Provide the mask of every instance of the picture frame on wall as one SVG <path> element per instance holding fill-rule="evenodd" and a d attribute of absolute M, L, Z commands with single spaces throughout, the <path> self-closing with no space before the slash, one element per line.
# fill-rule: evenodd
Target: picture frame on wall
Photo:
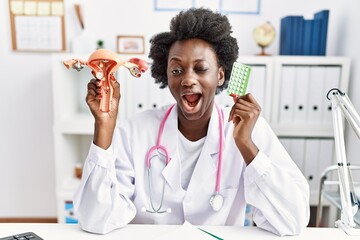
<path fill-rule="evenodd" d="M 132 36 L 121 35 L 117 36 L 117 53 L 122 54 L 144 54 L 145 51 L 144 36 Z"/>

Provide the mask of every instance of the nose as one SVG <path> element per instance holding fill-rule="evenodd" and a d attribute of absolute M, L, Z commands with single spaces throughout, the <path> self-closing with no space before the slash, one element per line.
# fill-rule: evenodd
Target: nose
<path fill-rule="evenodd" d="M 192 86 L 196 84 L 196 78 L 195 74 L 191 72 L 186 72 L 181 82 L 181 86 L 183 86 L 184 88 L 184 86 L 188 87 Z"/>

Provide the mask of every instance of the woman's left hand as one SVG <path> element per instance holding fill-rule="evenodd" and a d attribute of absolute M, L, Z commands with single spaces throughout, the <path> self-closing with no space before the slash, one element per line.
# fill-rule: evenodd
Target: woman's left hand
<path fill-rule="evenodd" d="M 251 136 L 253 129 L 260 114 L 261 110 L 260 106 L 252 95 L 249 93 L 245 95 L 238 97 L 234 97 L 234 104 L 230 113 L 228 120 L 234 122 L 234 130 L 233 135 L 235 142 L 241 153 L 247 165 L 254 159 L 258 152 L 258 148 L 253 142 Z"/>

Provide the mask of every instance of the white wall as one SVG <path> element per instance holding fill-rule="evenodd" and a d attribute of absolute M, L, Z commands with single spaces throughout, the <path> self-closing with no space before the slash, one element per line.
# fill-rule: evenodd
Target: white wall
<path fill-rule="evenodd" d="M 3 0 L 0 4 L 0 62 L 0 74 L 2 72 L 0 102 L 0 189 L 1 193 L 0 204 L 0 217 L 56 217 L 56 210 L 52 126 L 53 120 L 51 82 L 50 54 L 21 53 L 11 51 L 11 43 L 7 0 Z M 252 55 L 258 53 L 259 49 L 252 39 L 252 31 L 255 26 L 269 19 L 278 31 L 281 17 L 288 15 L 300 15 L 311 16 L 316 12 L 323 9 L 330 9 L 327 55 L 336 56 L 350 56 L 352 60 L 352 77 L 349 94 L 353 101 L 356 108 L 360 110 L 360 96 L 356 94 L 355 89 L 360 89 L 359 77 L 360 35 L 358 28 L 355 24 L 360 22 L 360 1 L 352 0 L 263 0 L 261 4 L 261 15 L 228 15 L 233 26 L 234 34 L 238 39 L 241 55 Z M 149 48 L 148 42 L 152 35 L 160 31 L 168 31 L 169 20 L 176 12 L 154 12 L 153 0 L 134 0 L 130 1 L 120 0 L 65 0 L 66 6 L 66 32 L 68 49 L 71 49 L 72 39 L 81 33 L 73 10 L 72 3 L 77 2 L 83 4 L 87 31 L 94 40 L 101 39 L 105 40 L 105 48 L 115 51 L 116 35 L 144 35 L 146 43 L 146 56 Z M 355 139 L 353 134 L 348 134 L 349 157 L 355 157 L 360 155 L 359 141 Z M 279 37 L 270 47 L 266 51 L 276 56 L 279 46 Z"/>

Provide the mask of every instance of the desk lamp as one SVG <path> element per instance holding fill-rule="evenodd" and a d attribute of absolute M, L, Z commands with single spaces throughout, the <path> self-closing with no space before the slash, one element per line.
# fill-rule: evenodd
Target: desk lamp
<path fill-rule="evenodd" d="M 335 222 L 335 226 L 342 229 L 344 231 L 349 235 L 360 235 L 360 230 L 354 221 L 354 216 L 357 212 L 359 205 L 354 189 L 351 173 L 349 169 L 350 163 L 347 162 L 345 148 L 343 118 L 344 115 L 347 121 L 360 139 L 360 118 L 348 96 L 337 88 L 333 88 L 328 92 L 327 97 L 331 101 L 333 121 L 336 155 L 338 170 L 341 205 L 341 218 Z"/>

